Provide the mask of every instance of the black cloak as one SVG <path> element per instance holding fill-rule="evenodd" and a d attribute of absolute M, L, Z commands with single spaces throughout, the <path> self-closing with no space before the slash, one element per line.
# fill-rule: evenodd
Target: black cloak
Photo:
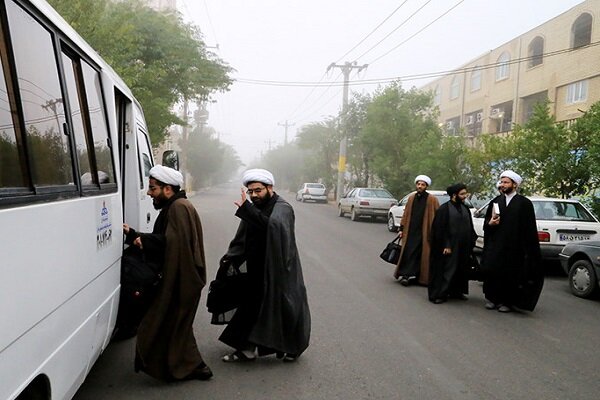
<path fill-rule="evenodd" d="M 129 241 L 137 234 L 141 237 L 144 252 L 164 260 L 163 277 L 158 290 L 157 296 L 139 326 L 136 347 L 135 370 L 140 370 L 155 378 L 167 381 L 183 379 L 192 373 L 196 368 L 204 363 L 197 346 L 193 330 L 193 324 L 202 290 L 206 282 L 206 273 L 202 226 L 197 212 L 193 206 L 185 197 L 185 193 L 181 191 L 171 197 L 161 211 L 155 223 L 152 233 L 144 233 L 138 234 L 130 230 Z"/>
<path fill-rule="evenodd" d="M 262 281 L 258 285 L 262 287 L 256 310 L 250 310 L 251 319 L 247 333 L 234 332 L 233 325 L 229 325 L 221 336 L 220 340 L 235 347 L 235 343 L 247 341 L 261 348 L 298 356 L 309 346 L 311 323 L 310 314 L 300 261 L 296 245 L 294 228 L 295 218 L 292 206 L 276 194 L 267 223 L 264 240 L 247 236 L 252 227 L 249 222 L 250 218 L 265 218 L 255 206 L 248 202 L 242 205 L 237 214 L 242 220 L 225 256 L 237 265 L 247 261 L 249 270 L 252 263 L 260 262 L 262 270 Z M 264 253 L 260 250 L 247 248 L 249 243 L 258 244 L 264 243 Z M 261 260 L 247 260 L 249 255 L 256 257 L 257 253 L 263 256 Z M 241 307 L 235 313 L 241 313 L 246 311 Z M 239 315 L 232 317 L 232 323 Z M 235 337 L 242 335 L 248 337 Z"/>
<path fill-rule="evenodd" d="M 432 301 L 438 298 L 443 299 L 449 295 L 468 294 L 468 281 L 467 268 L 477 236 L 473 226 L 470 210 L 464 204 L 460 203 L 460 214 L 455 204 L 449 201 L 440 206 L 436 212 L 432 225 L 431 231 L 430 280 L 428 288 L 429 299 Z M 443 248 L 451 248 L 453 252 L 449 255 L 443 255 Z"/>
<path fill-rule="evenodd" d="M 492 200 L 487 210 L 484 222 L 484 247 L 482 261 L 482 268 L 484 275 L 484 293 L 487 299 L 496 304 L 504 304 L 533 312 L 543 288 L 544 276 L 535 215 L 533 205 L 530 200 L 516 193 L 507 207 L 505 195 L 501 195 Z M 488 224 L 492 216 L 492 203 L 498 203 L 500 212 L 500 225 L 492 226 Z"/>

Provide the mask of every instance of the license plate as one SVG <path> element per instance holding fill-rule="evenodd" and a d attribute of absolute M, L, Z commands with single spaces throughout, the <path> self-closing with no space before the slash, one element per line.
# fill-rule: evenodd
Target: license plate
<path fill-rule="evenodd" d="M 581 241 L 590 240 L 591 236 L 592 235 L 586 234 L 559 234 L 559 240 L 562 241 Z"/>

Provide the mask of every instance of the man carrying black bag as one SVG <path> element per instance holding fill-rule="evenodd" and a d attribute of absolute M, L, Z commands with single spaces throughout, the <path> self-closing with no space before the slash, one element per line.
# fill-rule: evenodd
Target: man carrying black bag
<path fill-rule="evenodd" d="M 163 277 L 158 287 L 156 297 L 139 325 L 136 347 L 135 370 L 142 371 L 155 378 L 170 382 L 195 379 L 206 380 L 212 377 L 212 372 L 202 359 L 194 336 L 193 325 L 202 289 L 206 282 L 206 271 L 202 227 L 198 214 L 193 205 L 187 200 L 185 192 L 180 189 L 183 184 L 183 178 L 180 172 L 170 168 L 158 165 L 149 170 L 149 187 L 148 194 L 153 200 L 154 207 L 161 210 L 154 225 L 153 233 L 138 233 L 124 223 L 123 230 L 126 235 L 126 243 L 137 247 L 143 251 L 147 259 L 158 262 L 162 267 Z"/>

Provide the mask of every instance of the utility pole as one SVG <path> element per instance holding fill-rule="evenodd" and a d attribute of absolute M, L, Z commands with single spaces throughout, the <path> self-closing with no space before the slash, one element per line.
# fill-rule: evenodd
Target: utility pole
<path fill-rule="evenodd" d="M 340 68 L 344 75 L 343 99 L 342 118 L 342 125 L 343 129 L 339 147 L 338 174 L 336 192 L 336 200 L 339 201 L 341 197 L 344 184 L 344 177 L 346 169 L 346 157 L 347 141 L 346 124 L 347 118 L 348 96 L 349 77 L 352 70 L 355 69 L 359 72 L 368 67 L 368 63 L 358 67 L 356 60 L 353 62 L 346 62 L 342 65 L 332 63 L 328 66 L 327 71 L 331 70 L 333 68 Z"/>
<path fill-rule="evenodd" d="M 296 125 L 294 124 L 296 123 L 290 124 L 289 125 L 288 120 L 286 120 L 285 123 L 286 124 L 278 123 L 279 126 L 284 126 L 285 128 L 285 136 L 284 145 L 287 145 L 288 141 L 288 127 Z"/>

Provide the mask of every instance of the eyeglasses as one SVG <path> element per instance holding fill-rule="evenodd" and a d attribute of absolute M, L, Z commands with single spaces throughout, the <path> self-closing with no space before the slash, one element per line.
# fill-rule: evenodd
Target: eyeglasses
<path fill-rule="evenodd" d="M 266 188 L 262 187 L 260 188 L 253 189 L 249 189 L 245 192 L 249 195 L 252 195 L 254 193 L 258 194 L 262 192 L 264 190 L 266 190 Z"/>

